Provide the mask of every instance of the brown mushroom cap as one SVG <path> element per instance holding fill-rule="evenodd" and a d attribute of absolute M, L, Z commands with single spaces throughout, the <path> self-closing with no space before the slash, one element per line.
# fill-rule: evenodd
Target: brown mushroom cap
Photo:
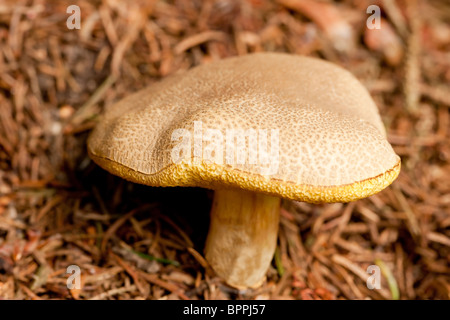
<path fill-rule="evenodd" d="M 386 140 L 384 128 L 376 106 L 367 91 L 351 73 L 330 63 L 318 59 L 278 53 L 260 53 L 231 58 L 194 68 L 181 74 L 169 77 L 120 101 L 108 109 L 88 140 L 88 152 L 94 161 L 108 171 L 131 181 L 152 186 L 194 186 L 215 189 L 221 187 L 234 187 L 300 201 L 313 202 L 346 202 L 364 198 L 382 190 L 394 181 L 400 170 L 400 159 Z M 185 129 L 194 134 L 194 121 L 201 121 L 203 129 L 219 129 L 224 135 L 227 129 L 279 130 L 279 159 L 276 172 L 270 175 L 261 174 L 268 164 L 232 163 L 217 163 L 193 152 L 176 164 L 172 160 L 171 153 L 177 142 L 172 140 L 172 133 L 177 129 Z M 203 150 L 209 144 L 203 140 Z"/>

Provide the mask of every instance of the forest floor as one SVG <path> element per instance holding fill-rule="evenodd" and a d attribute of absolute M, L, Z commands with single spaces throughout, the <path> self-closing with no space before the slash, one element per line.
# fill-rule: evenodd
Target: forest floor
<path fill-rule="evenodd" d="M 352 1 L 285 0 L 161 1 L 75 1 L 81 10 L 81 29 L 68 29 L 66 22 L 71 14 L 65 11 L 74 1 L 33 0 L 5 0 L 0 3 L 0 299 L 450 299 L 450 3 L 443 1 Z M 354 74 L 370 92 L 378 106 L 391 144 L 402 160 L 402 170 L 397 180 L 387 189 L 367 199 L 346 204 L 312 204 L 284 201 L 276 254 L 263 285 L 255 290 L 238 291 L 227 286 L 210 271 L 203 257 L 203 247 L 208 228 L 212 191 L 193 188 L 153 188 L 129 183 L 102 170 L 89 159 L 86 149 L 86 138 L 105 108 L 126 95 L 174 73 L 223 58 L 260 51 L 275 51 L 319 57 L 340 65 Z M 367 268 L 376 264 L 382 272 L 380 289 L 367 289 Z M 369 29 L 367 8 L 373 4 L 381 6 L 381 29 Z M 67 289 L 69 265 L 78 265 L 81 271 L 81 289 Z"/>

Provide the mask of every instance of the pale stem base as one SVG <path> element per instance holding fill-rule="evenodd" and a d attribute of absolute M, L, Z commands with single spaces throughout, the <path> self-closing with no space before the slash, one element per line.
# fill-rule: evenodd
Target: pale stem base
<path fill-rule="evenodd" d="M 276 248 L 279 220 L 281 198 L 235 189 L 223 189 L 215 191 L 214 199 L 211 211 L 211 221 L 205 248 L 205 257 L 217 275 L 224 279 L 226 283 L 239 289 L 252 288 L 258 287 L 263 282 Z"/>

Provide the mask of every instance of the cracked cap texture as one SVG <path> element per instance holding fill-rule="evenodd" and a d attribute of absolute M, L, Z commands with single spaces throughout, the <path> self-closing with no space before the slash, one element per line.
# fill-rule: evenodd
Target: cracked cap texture
<path fill-rule="evenodd" d="M 88 139 L 88 153 L 97 164 L 112 173 L 134 182 L 154 186 L 193 186 L 209 188 L 239 188 L 295 200 L 315 203 L 322 202 L 347 202 L 367 197 L 384 189 L 395 180 L 400 170 L 400 160 L 386 139 L 386 134 L 376 106 L 368 92 L 350 72 L 320 59 L 277 53 L 259 53 L 226 59 L 197 67 L 183 73 L 171 76 L 116 103 L 108 109 Z M 236 160 L 237 148 L 230 154 L 228 146 L 238 146 L 238 140 L 226 138 L 231 130 L 243 130 L 244 134 L 256 134 L 256 140 L 244 136 L 244 161 Z M 185 148 L 174 161 L 173 153 L 182 143 Z M 257 155 L 256 160 L 250 161 L 250 154 Z M 265 150 L 268 157 L 259 159 Z"/>

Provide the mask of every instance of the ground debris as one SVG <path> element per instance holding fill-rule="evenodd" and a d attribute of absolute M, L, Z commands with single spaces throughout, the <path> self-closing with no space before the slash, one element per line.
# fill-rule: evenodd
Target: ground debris
<path fill-rule="evenodd" d="M 442 1 L 379 1 L 388 39 L 366 27 L 368 1 L 219 0 L 139 1 L 76 1 L 81 10 L 82 29 L 67 29 L 67 8 L 74 1 L 64 0 L 19 1 L 2 0 L 0 11 L 0 299 L 324 299 L 450 299 L 450 102 L 448 96 L 450 77 L 450 44 L 449 5 Z M 125 182 L 96 167 L 86 154 L 86 138 L 102 112 L 120 98 L 170 75 L 203 63 L 258 51 L 277 51 L 320 57 L 341 65 L 355 74 L 367 87 L 376 101 L 387 129 L 388 139 L 402 159 L 402 172 L 393 186 L 370 198 L 350 204 L 313 205 L 304 203 L 285 202 L 281 217 L 277 252 L 262 288 L 240 291 L 226 286 L 213 273 L 202 255 L 210 204 L 208 190 L 157 190 Z M 382 270 L 381 289 L 369 289 L 367 283 L 372 265 Z M 66 268 L 73 265 L 80 267 L 81 289 L 68 288 L 75 274 Z M 324 9 L 327 15 L 318 15 L 314 8 Z"/>

